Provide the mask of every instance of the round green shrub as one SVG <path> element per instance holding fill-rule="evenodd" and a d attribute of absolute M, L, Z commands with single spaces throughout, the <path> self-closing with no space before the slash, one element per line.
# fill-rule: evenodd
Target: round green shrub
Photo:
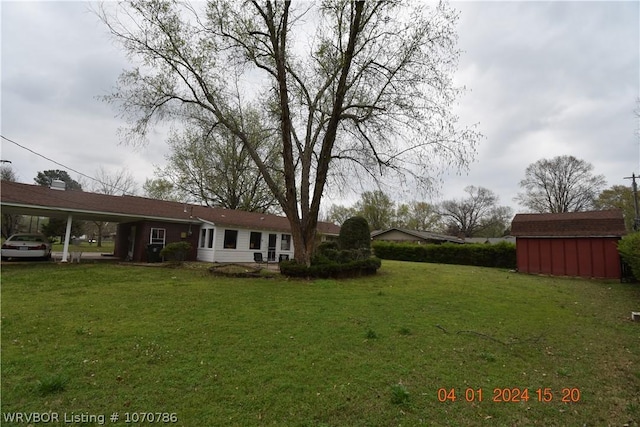
<path fill-rule="evenodd" d="M 339 245 L 341 250 L 347 250 L 370 249 L 371 245 L 371 238 L 369 226 L 367 220 L 359 216 L 349 218 L 342 224 L 338 240 Z"/>

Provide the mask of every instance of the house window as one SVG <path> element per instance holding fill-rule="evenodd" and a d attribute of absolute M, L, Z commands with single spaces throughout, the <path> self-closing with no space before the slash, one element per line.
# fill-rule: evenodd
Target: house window
<path fill-rule="evenodd" d="M 214 235 L 215 229 L 211 228 L 203 228 L 201 231 L 200 242 L 199 247 L 202 248 L 207 248 L 212 249 L 214 244 Z"/>
<path fill-rule="evenodd" d="M 207 247 L 209 248 L 213 248 L 214 244 L 214 237 L 215 229 L 209 229 L 208 232 L 208 242 Z"/>
<path fill-rule="evenodd" d="M 165 243 L 165 239 L 166 229 L 160 228 L 151 228 L 150 243 L 153 244 L 160 244 L 164 245 Z"/>
<path fill-rule="evenodd" d="M 290 251 L 291 249 L 291 235 L 287 234 L 282 234 L 281 237 L 281 250 L 286 251 Z"/>
<path fill-rule="evenodd" d="M 236 249 L 237 241 L 237 237 L 238 231 L 236 230 L 225 230 L 224 241 L 224 248 L 227 249 Z"/>
<path fill-rule="evenodd" d="M 207 229 L 204 229 L 204 227 L 201 231 L 200 242 L 200 248 L 204 248 L 206 244 L 206 239 Z"/>
<path fill-rule="evenodd" d="M 261 247 L 261 233 L 259 232 L 251 232 L 250 235 L 249 249 L 255 249 L 259 250 Z"/>

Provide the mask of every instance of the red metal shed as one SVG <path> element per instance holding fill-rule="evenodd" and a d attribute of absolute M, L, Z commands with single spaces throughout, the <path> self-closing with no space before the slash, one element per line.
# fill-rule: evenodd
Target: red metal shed
<path fill-rule="evenodd" d="M 517 214 L 512 222 L 511 234 L 516 237 L 517 265 L 519 271 L 524 273 L 618 279 L 621 277 L 621 263 L 616 243 L 626 233 L 623 215 L 621 210 L 598 211 L 545 214 Z"/>

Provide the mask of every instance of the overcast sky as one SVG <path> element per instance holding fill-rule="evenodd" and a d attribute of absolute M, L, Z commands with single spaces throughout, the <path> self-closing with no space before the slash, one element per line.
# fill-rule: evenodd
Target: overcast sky
<path fill-rule="evenodd" d="M 640 152 L 637 117 L 633 114 L 640 91 L 640 10 L 638 1 L 616 2 L 453 2 L 459 12 L 459 46 L 463 51 L 455 81 L 469 90 L 460 98 L 457 109 L 462 124 L 478 123 L 484 137 L 469 171 L 457 175 L 454 170 L 445 177 L 438 200 L 462 197 L 466 185 L 483 186 L 497 193 L 501 203 L 522 211 L 513 200 L 526 167 L 534 161 L 559 155 L 573 155 L 594 165 L 596 173 L 604 175 L 609 186 L 631 183 L 623 177 L 640 172 Z M 148 147 L 136 149 L 119 143 L 118 128 L 124 125 L 114 108 L 96 98 L 109 92 L 121 71 L 130 64 L 85 2 L 1 2 L 0 6 L 1 20 L 1 132 L 3 136 L 82 173 L 94 175 L 99 166 L 114 172 L 125 166 L 134 176 L 140 187 L 146 178 L 153 177 L 154 165 L 163 165 L 166 148 L 163 131 L 151 135 Z M 32 183 L 38 171 L 63 168 L 2 139 L 1 159 L 10 160 L 20 182 Z"/>

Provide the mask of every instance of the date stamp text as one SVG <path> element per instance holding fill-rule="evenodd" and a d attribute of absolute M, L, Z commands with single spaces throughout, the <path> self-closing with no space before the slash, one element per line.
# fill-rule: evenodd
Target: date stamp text
<path fill-rule="evenodd" d="M 459 401 L 468 402 L 478 402 L 489 401 L 499 403 L 514 403 L 534 401 L 546 403 L 554 401 L 559 401 L 565 403 L 576 403 L 580 401 L 581 397 L 581 392 L 579 388 L 573 387 L 565 387 L 558 390 L 553 390 L 550 388 L 541 388 L 531 389 L 519 387 L 496 387 L 490 392 L 486 391 L 482 388 L 474 388 L 468 387 L 464 389 L 448 388 L 441 387 L 437 391 L 437 400 L 442 403 Z"/>

